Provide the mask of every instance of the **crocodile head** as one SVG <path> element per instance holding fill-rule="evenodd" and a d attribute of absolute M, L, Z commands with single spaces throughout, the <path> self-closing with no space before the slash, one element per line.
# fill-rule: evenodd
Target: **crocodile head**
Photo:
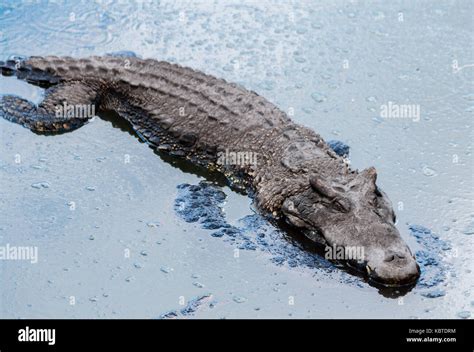
<path fill-rule="evenodd" d="M 289 197 L 283 202 L 282 213 L 290 224 L 303 229 L 306 236 L 315 241 L 322 235 L 326 246 L 327 259 L 333 259 L 342 260 L 359 269 L 367 272 L 370 279 L 376 282 L 389 286 L 401 286 L 415 283 L 421 272 L 410 250 L 401 237 L 399 232 L 395 226 L 395 215 L 390 202 L 385 193 L 376 186 L 376 172 L 374 168 L 370 168 L 358 173 L 348 173 L 342 176 L 339 181 L 328 180 L 318 175 L 311 176 L 309 180 L 310 186 L 300 193 Z"/>

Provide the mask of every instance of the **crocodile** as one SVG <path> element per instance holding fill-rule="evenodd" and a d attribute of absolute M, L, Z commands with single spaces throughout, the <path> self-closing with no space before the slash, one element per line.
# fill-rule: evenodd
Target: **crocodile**
<path fill-rule="evenodd" d="M 233 186 L 244 190 L 253 199 L 257 209 L 268 217 L 288 223 L 317 244 L 340 249 L 363 248 L 363 258 L 341 258 L 344 263 L 361 271 L 373 282 L 395 287 L 414 284 L 421 273 L 415 257 L 397 230 L 395 213 L 387 196 L 376 184 L 377 172 L 373 166 L 361 171 L 351 169 L 346 160 L 334 152 L 318 133 L 292 121 L 286 113 L 260 95 L 239 85 L 196 70 L 168 62 L 142 58 L 104 55 L 82 58 L 49 56 L 43 57 L 14 58 L 0 63 L 2 75 L 15 75 L 20 79 L 45 88 L 44 100 L 37 105 L 20 97 L 9 95 L 1 96 L 0 114 L 8 120 L 20 124 L 36 133 L 54 134 L 72 131 L 86 124 L 92 116 L 78 113 L 78 109 L 63 109 L 66 105 L 76 107 L 93 107 L 96 113 L 114 111 L 127 120 L 141 138 L 154 148 L 224 174 Z"/>

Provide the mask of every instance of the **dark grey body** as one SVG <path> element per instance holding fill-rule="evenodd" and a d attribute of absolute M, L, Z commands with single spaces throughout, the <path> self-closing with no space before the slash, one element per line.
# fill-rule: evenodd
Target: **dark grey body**
<path fill-rule="evenodd" d="M 359 172 L 350 169 L 341 157 L 331 150 L 317 133 L 292 121 L 286 114 L 261 96 L 242 87 L 188 68 L 164 62 L 134 58 L 96 57 L 81 59 L 50 57 L 33 57 L 16 63 L 10 62 L 1 65 L 4 74 L 16 73 L 19 78 L 48 87 L 44 101 L 38 107 L 17 97 L 7 96 L 2 98 L 0 113 L 6 118 L 38 132 L 63 132 L 75 129 L 87 122 L 87 117 L 79 116 L 57 117 L 55 113 L 57 107 L 65 102 L 69 105 L 94 104 L 96 112 L 113 110 L 131 122 L 135 130 L 153 146 L 222 172 L 235 183 L 253 192 L 259 209 L 304 230 L 308 237 L 319 237 L 332 246 L 363 246 L 369 255 L 359 266 L 366 268 L 370 276 L 376 280 L 391 285 L 411 284 L 419 275 L 419 270 L 411 253 L 395 228 L 393 211 L 387 198 L 375 185 L 376 175 L 373 168 Z M 226 152 L 251 153 L 256 156 L 256 162 L 233 165 L 219 163 L 219 155 Z"/>

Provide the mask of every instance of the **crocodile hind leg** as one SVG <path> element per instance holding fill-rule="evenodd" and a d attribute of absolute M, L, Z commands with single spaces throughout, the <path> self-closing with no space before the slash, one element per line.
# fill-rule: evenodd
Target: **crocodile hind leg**
<path fill-rule="evenodd" d="M 38 106 L 29 101 L 16 96 L 8 95 L 2 97 L 0 101 L 0 116 L 10 121 L 20 124 L 36 133 L 58 133 L 71 131 L 80 127 L 86 123 L 89 119 L 95 115 L 98 98 L 97 91 L 81 82 L 66 82 L 51 87 L 46 90 L 44 99 Z"/>

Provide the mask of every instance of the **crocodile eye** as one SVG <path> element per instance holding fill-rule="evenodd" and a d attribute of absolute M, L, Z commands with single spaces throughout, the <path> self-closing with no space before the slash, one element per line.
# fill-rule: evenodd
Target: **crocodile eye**
<path fill-rule="evenodd" d="M 309 181 L 312 188 L 315 191 L 320 195 L 326 198 L 331 199 L 335 198 L 336 194 L 334 190 L 326 183 L 322 180 L 314 176 L 312 176 Z"/>
<path fill-rule="evenodd" d="M 349 212 L 350 208 L 350 203 L 342 199 L 337 199 L 332 203 L 334 209 L 340 212 L 346 213 Z"/>

